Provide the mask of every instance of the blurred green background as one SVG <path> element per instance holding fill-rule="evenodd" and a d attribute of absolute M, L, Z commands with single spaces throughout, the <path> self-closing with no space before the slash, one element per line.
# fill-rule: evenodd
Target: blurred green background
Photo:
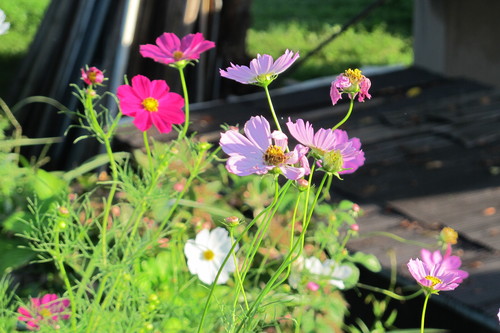
<path fill-rule="evenodd" d="M 381 6 L 301 65 L 290 77 L 296 80 L 304 80 L 312 78 L 337 74 L 350 67 L 356 67 L 400 64 L 409 66 L 413 61 L 412 38 L 412 0 L 388 0 Z M 298 51 L 303 56 L 339 29 L 374 0 L 253 0 L 252 9 L 252 24 L 247 37 L 247 54 L 253 58 L 257 53 L 265 53 L 277 57 L 287 49 Z M 6 21 L 11 23 L 11 27 L 7 34 L 0 36 L 0 97 L 7 93 L 10 79 L 16 75 L 17 68 L 29 46 L 43 17 L 44 11 L 51 0 L 0 0 L 0 7 L 7 16 Z"/>

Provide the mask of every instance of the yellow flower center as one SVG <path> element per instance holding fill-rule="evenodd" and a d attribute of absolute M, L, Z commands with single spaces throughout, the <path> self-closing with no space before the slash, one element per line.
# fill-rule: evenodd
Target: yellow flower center
<path fill-rule="evenodd" d="M 214 259 L 215 255 L 213 251 L 208 249 L 209 250 L 204 251 L 203 253 L 203 257 L 205 260 L 210 261 Z"/>
<path fill-rule="evenodd" d="M 274 145 L 270 145 L 266 151 L 264 155 L 264 160 L 267 165 L 272 165 L 276 166 L 280 165 L 286 161 L 286 157 L 281 147 Z"/>
<path fill-rule="evenodd" d="M 360 69 L 347 69 L 344 74 L 347 78 L 348 77 L 352 85 L 357 85 L 362 80 L 363 76 Z"/>
<path fill-rule="evenodd" d="M 177 61 L 181 60 L 184 55 L 182 51 L 174 51 L 173 54 L 174 59 Z"/>
<path fill-rule="evenodd" d="M 331 150 L 333 151 L 326 152 L 323 157 L 323 165 L 325 169 L 331 172 L 337 172 L 342 171 L 343 162 L 343 158 L 341 152 L 338 150 Z"/>
<path fill-rule="evenodd" d="M 150 97 L 148 97 L 142 101 L 142 105 L 144 108 L 146 110 L 150 112 L 158 112 L 159 102 L 157 99 Z"/>
<path fill-rule="evenodd" d="M 45 308 L 41 309 L 40 308 L 39 313 L 40 315 L 45 318 L 53 316 L 52 315 L 52 314 L 50 310 Z"/>
<path fill-rule="evenodd" d="M 95 83 L 96 81 L 96 79 L 97 73 L 92 71 L 93 72 L 88 72 L 87 75 L 90 82 Z"/>
<path fill-rule="evenodd" d="M 442 280 L 436 277 L 428 275 L 424 278 L 430 281 L 431 281 L 431 286 L 430 286 L 431 288 L 437 285 L 438 284 L 442 283 Z"/>

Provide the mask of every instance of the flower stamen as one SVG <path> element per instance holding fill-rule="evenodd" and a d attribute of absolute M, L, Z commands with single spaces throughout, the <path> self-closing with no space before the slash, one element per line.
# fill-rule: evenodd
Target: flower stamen
<path fill-rule="evenodd" d="M 180 60 L 183 58 L 184 54 L 182 51 L 181 51 L 178 50 L 173 52 L 173 57 L 175 61 L 179 61 Z"/>
<path fill-rule="evenodd" d="M 148 97 L 142 101 L 142 105 L 146 111 L 153 112 L 157 112 L 159 107 L 159 101 L 156 99 L 152 97 Z"/>
<path fill-rule="evenodd" d="M 208 261 L 210 261 L 214 259 L 215 257 L 215 255 L 213 251 L 209 249 L 203 252 L 203 258 Z"/>
<path fill-rule="evenodd" d="M 274 145 L 270 145 L 266 151 L 263 157 L 266 164 L 269 165 L 278 166 L 282 164 L 286 161 L 286 157 L 281 147 Z"/>
<path fill-rule="evenodd" d="M 357 85 L 362 80 L 363 76 L 360 69 L 347 69 L 344 73 L 344 75 L 348 78 L 352 85 Z"/>
<path fill-rule="evenodd" d="M 434 276 L 427 275 L 426 277 L 425 275 L 425 279 L 426 279 L 430 281 L 431 281 L 431 285 L 430 287 L 432 288 L 438 284 L 440 284 L 444 282 L 440 279 Z"/>

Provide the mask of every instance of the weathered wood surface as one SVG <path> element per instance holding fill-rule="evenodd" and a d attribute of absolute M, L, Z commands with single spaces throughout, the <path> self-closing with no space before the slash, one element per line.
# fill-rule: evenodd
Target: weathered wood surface
<path fill-rule="evenodd" d="M 372 76 L 372 100 L 356 105 L 351 119 L 343 127 L 351 135 L 361 139 L 366 156 L 366 164 L 352 175 L 348 175 L 334 185 L 332 195 L 357 201 L 365 211 L 365 215 L 360 218 L 361 237 L 350 242 L 351 249 L 377 254 L 386 270 L 390 269 L 389 252 L 396 253 L 398 270 L 403 281 L 410 277 L 405 265 L 409 259 L 419 256 L 420 243 L 433 244 L 442 226 L 451 226 L 459 232 L 460 240 L 455 248 L 471 276 L 454 292 L 444 292 L 433 300 L 478 323 L 478 332 L 498 331 L 497 313 L 500 303 L 500 94 L 482 85 L 458 79 L 446 79 L 415 68 Z M 318 80 L 313 82 L 271 91 L 275 107 L 283 122 L 289 117 L 312 121 L 315 128 L 332 126 L 341 119 L 347 110 L 347 103 L 332 107 L 329 96 L 329 80 Z M 217 143 L 221 123 L 242 125 L 252 115 L 268 115 L 268 108 L 263 93 L 249 95 L 194 105 L 192 109 L 193 128 L 204 139 Z M 404 244 L 384 236 L 369 234 L 373 232 L 388 232 L 409 240 L 412 244 Z M 142 134 L 135 141 L 130 131 L 123 135 L 132 145 L 141 146 Z M 168 139 L 167 135 L 157 139 Z"/>

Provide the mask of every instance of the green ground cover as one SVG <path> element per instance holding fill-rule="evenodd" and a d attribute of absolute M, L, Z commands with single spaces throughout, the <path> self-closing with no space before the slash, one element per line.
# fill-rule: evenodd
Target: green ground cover
<path fill-rule="evenodd" d="M 34 37 L 50 0 L 17 0 L 15 1 L 0 1 L 0 7 L 4 12 L 6 16 L 6 21 L 11 24 L 9 31 L 0 37 L 0 96 L 4 96 L 8 89 L 9 80 L 14 76 L 20 62 L 22 58 L 26 53 L 30 44 Z"/>
<path fill-rule="evenodd" d="M 403 0 L 387 0 L 385 4 L 373 11 L 366 17 L 297 68 L 291 77 L 300 80 L 336 74 L 350 67 L 402 64 L 409 65 L 413 62 L 412 37 L 412 2 Z M 358 0 L 354 1 L 334 0 L 253 0 L 252 13 L 252 26 L 247 35 L 247 46 L 249 55 L 264 53 L 279 57 L 286 48 L 299 52 L 304 56 L 332 34 L 340 30 L 341 26 L 355 16 L 374 0 Z"/>

